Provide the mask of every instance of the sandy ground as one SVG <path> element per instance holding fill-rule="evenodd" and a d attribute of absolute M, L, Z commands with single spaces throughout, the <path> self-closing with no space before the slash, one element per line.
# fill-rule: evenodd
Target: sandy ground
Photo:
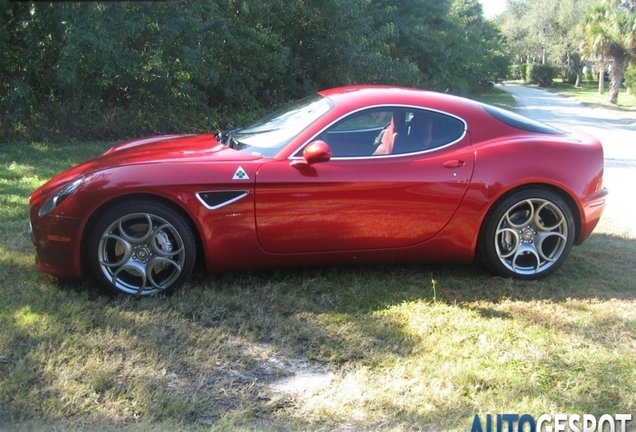
<path fill-rule="evenodd" d="M 605 159 L 604 185 L 610 191 L 604 215 L 596 231 L 617 233 L 636 238 L 636 112 L 627 112 L 603 108 L 591 108 L 570 99 L 539 89 L 515 85 L 506 84 L 497 86 L 515 96 L 518 107 L 517 111 L 521 114 L 566 130 L 578 129 L 593 134 L 603 143 Z M 564 169 L 576 169 L 576 167 L 564 167 Z"/>

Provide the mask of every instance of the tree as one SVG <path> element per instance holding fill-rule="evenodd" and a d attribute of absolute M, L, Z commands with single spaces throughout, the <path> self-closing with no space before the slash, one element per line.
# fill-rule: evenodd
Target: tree
<path fill-rule="evenodd" d="M 456 27 L 454 31 L 456 42 L 452 50 L 457 70 L 463 70 L 462 76 L 456 76 L 455 80 L 463 84 L 472 93 L 480 92 L 489 87 L 495 82 L 502 80 L 507 77 L 511 61 L 506 52 L 506 40 L 495 21 L 484 19 L 481 4 L 476 0 L 453 0 L 450 11 L 449 16 Z"/>
<path fill-rule="evenodd" d="M 510 53 L 514 60 L 514 64 L 519 64 L 532 63 L 538 61 L 541 57 L 541 44 L 537 42 L 538 37 L 530 18 L 533 4 L 532 0 L 508 0 L 507 4 L 507 8 L 497 19 L 501 29 L 507 40 Z"/>
<path fill-rule="evenodd" d="M 619 91 L 622 84 L 625 71 L 630 61 L 636 58 L 636 0 L 605 0 L 601 3 L 597 4 L 590 8 L 584 18 L 582 31 L 584 35 L 584 42 L 583 51 L 586 57 L 595 59 L 601 56 L 612 61 L 609 101 L 612 104 L 617 104 Z"/>
<path fill-rule="evenodd" d="M 515 57 L 515 64 L 534 63 L 550 64 L 558 67 L 561 71 L 561 75 L 565 78 L 573 74 L 577 74 L 577 83 L 580 83 L 583 65 L 579 51 L 581 37 L 578 26 L 587 8 L 597 0 L 508 0 L 508 7 L 505 13 L 498 18 L 503 32 L 507 38 L 511 54 Z"/>
<path fill-rule="evenodd" d="M 585 61 L 580 52 L 581 37 L 579 29 L 579 23 L 583 20 L 584 13 L 596 0 L 561 0 L 557 9 L 555 22 L 557 23 L 556 30 L 550 45 L 550 54 L 558 63 L 564 80 L 569 80 L 571 75 L 576 75 L 576 87 L 580 86 Z"/>
<path fill-rule="evenodd" d="M 199 0 L 152 2 L 49 2 L 0 0 L 0 140 L 116 139 L 151 134 L 218 130 L 245 124 L 264 111 L 292 99 L 296 99 L 320 89 L 349 84 L 393 84 L 462 93 L 478 90 L 487 82 L 501 78 L 508 62 L 501 49 L 504 40 L 493 22 L 484 21 L 478 0 Z"/>

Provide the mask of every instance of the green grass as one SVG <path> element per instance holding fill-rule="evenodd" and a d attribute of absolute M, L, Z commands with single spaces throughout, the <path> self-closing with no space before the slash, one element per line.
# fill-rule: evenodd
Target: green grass
<path fill-rule="evenodd" d="M 493 88 L 480 94 L 468 96 L 470 98 L 481 102 L 500 107 L 506 109 L 512 109 L 515 105 L 515 101 L 513 96 L 509 93 L 498 88 L 494 87 Z"/>
<path fill-rule="evenodd" d="M 609 98 L 609 83 L 605 86 L 605 90 L 604 94 L 598 94 L 598 83 L 594 83 L 584 82 L 580 87 L 555 81 L 555 85 L 547 90 L 566 96 L 571 97 L 582 103 L 592 107 L 598 107 L 620 111 L 627 111 L 636 112 L 636 94 L 629 95 L 624 87 L 619 92 L 618 101 L 617 105 L 613 105 L 608 102 Z"/>
<path fill-rule="evenodd" d="M 606 223 L 583 246 L 574 248 L 563 268 L 543 281 L 523 282 L 493 277 L 477 266 L 395 265 L 272 270 L 211 276 L 198 274 L 174 296 L 142 299 L 114 298 L 101 294 L 90 280 L 79 282 L 60 281 L 36 271 L 26 222 L 29 192 L 60 169 L 107 149 L 107 144 L 75 144 L 62 147 L 18 144 L 0 146 L 0 185 L 2 189 L 0 259 L 0 430 L 43 431 L 91 431 L 376 430 L 469 430 L 475 414 L 530 413 L 536 417 L 545 413 L 634 413 L 636 405 L 636 239 L 618 233 Z"/>

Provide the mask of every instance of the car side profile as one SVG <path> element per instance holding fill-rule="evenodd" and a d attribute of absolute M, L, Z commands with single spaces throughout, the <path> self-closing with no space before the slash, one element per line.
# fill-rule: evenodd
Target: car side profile
<path fill-rule="evenodd" d="M 141 296 L 174 291 L 189 277 L 198 258 L 210 273 L 272 267 L 394 262 L 470 263 L 478 258 L 496 275 L 530 280 L 547 276 L 562 265 L 572 247 L 588 239 L 603 213 L 607 191 L 603 186 L 603 150 L 599 140 L 581 132 L 565 132 L 501 109 L 459 97 L 417 89 L 377 86 L 354 86 L 326 90 L 293 103 L 247 127 L 211 134 L 157 136 L 118 144 L 100 156 L 56 176 L 31 194 L 30 219 L 39 270 L 63 278 L 81 278 L 91 274 L 112 292 Z"/>

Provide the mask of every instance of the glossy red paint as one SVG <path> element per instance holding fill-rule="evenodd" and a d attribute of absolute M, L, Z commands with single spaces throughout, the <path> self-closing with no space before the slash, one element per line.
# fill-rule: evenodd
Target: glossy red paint
<path fill-rule="evenodd" d="M 263 165 L 259 170 L 256 195 L 257 225 L 260 243 L 265 251 L 275 253 L 298 253 L 395 248 L 417 245 L 434 236 L 448 223 L 464 196 L 472 174 L 474 154 L 467 136 L 463 141 L 430 157 L 413 156 L 400 158 L 399 164 L 392 158 L 369 158 L 357 160 L 344 160 L 315 165 L 311 171 L 300 171 L 289 166 L 287 160 Z M 459 157 L 466 162 L 461 169 L 452 170 L 443 166 L 444 161 Z"/>
<path fill-rule="evenodd" d="M 99 218 L 117 203 L 143 198 L 165 203 L 183 216 L 201 242 L 208 271 L 215 272 L 277 266 L 424 261 L 470 263 L 478 250 L 478 240 L 488 214 L 502 199 L 523 188 L 549 189 L 561 197 L 573 215 L 576 245 L 588 238 L 602 214 L 606 192 L 602 185 L 603 155 L 600 142 L 587 134 L 549 134 L 526 131 L 506 124 L 486 112 L 479 103 L 452 96 L 412 89 L 360 86 L 328 90 L 320 94 L 331 102 L 331 109 L 307 126 L 269 157 L 230 148 L 209 134 L 150 137 L 117 145 L 100 157 L 58 175 L 31 195 L 30 216 L 40 270 L 54 275 L 79 278 L 86 275 L 87 241 Z M 457 140 L 433 149 L 383 156 L 333 157 L 330 146 L 321 137 L 350 114 L 385 107 L 436 112 L 462 123 L 465 130 Z M 197 193 L 246 192 L 241 198 L 218 207 L 204 204 Z M 44 205 L 72 182 L 81 178 L 79 186 L 47 214 L 40 214 Z"/>

